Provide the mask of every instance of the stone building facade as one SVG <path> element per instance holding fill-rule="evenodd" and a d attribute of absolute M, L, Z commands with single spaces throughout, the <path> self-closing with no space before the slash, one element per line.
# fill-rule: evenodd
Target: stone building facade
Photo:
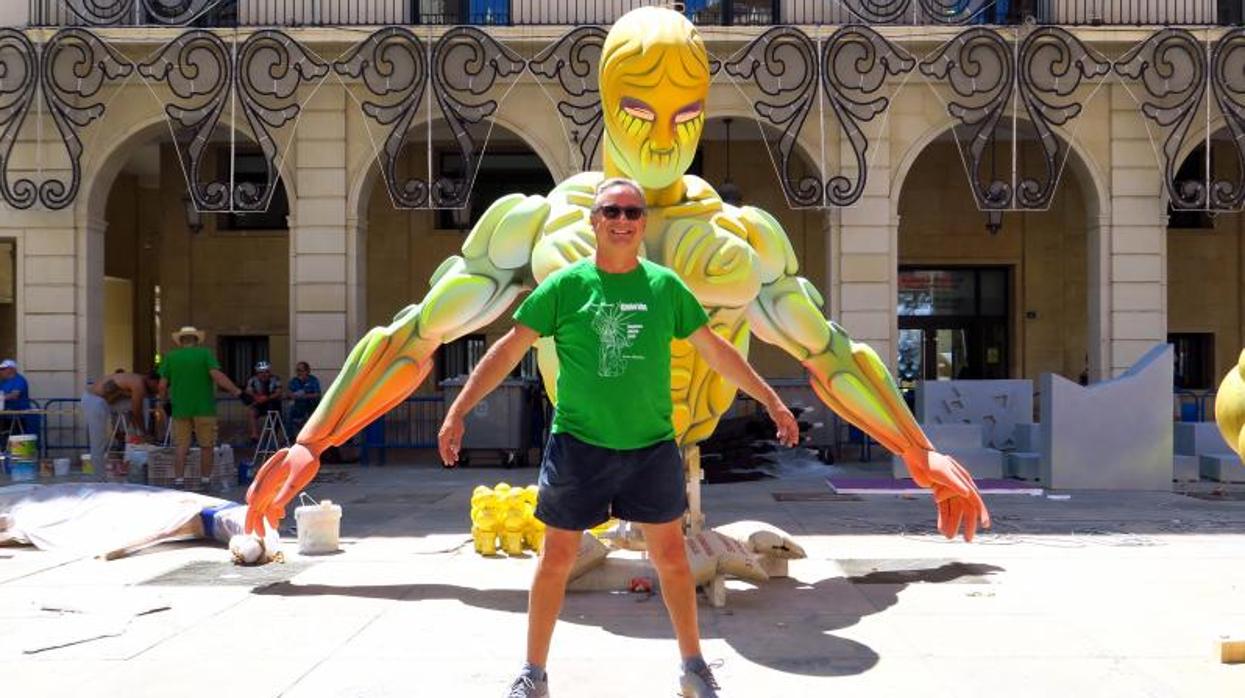
<path fill-rule="evenodd" d="M 1024 97 L 1036 92 L 1020 78 L 1002 105 L 986 151 L 972 161 L 972 126 L 953 113 L 954 81 L 934 71 L 937 54 L 965 32 L 991 32 L 1015 52 L 1035 26 L 876 24 L 872 29 L 914 64 L 869 95 L 889 100 L 876 116 L 859 120 L 866 177 L 860 196 L 847 205 L 794 206 L 781 161 L 783 126 L 761 115 L 758 105 L 775 99 L 761 83 L 723 68 L 715 75 L 698 172 L 716 186 L 731 179 L 747 202 L 772 212 L 787 230 L 805 274 L 826 298 L 826 313 L 896 366 L 904 343 L 928 342 L 935 362 L 955 361 L 956 352 L 990 364 L 990 376 L 1035 378 L 1044 371 L 1099 379 L 1118 374 L 1155 343 L 1185 337 L 1206 375 L 1221 376 L 1245 343 L 1240 216 L 1229 204 L 1169 216 L 1170 175 L 1189 161 L 1197 165 L 1209 125 L 1212 179 L 1233 179 L 1235 157 L 1218 104 L 1205 100 L 1172 155 L 1164 151 L 1165 132 L 1143 112 L 1144 82 L 1120 73 L 1126 56 L 1163 29 L 1156 26 L 1065 26 L 1069 35 L 1108 65 L 1107 73 L 1080 81 L 1063 99 L 1080 110 L 1064 124 L 1045 124 L 1059 144 L 1048 203 L 1026 207 L 1011 203 L 991 222 L 973 187 L 1044 166 L 1043 135 L 1025 112 Z M 227 101 L 194 174 L 174 139 L 166 108 L 180 99 L 169 84 L 134 70 L 76 103 L 100 102 L 104 113 L 75 131 L 81 142 L 76 195 L 67 205 L 0 206 L 0 248 L 11 249 L 11 264 L 0 258 L 0 346 L 19 360 L 37 398 L 75 396 L 86 379 L 117 368 L 145 369 L 170 345 L 169 331 L 190 323 L 208 331 L 209 343 L 239 366 L 261 352 L 285 375 L 302 359 L 328 381 L 359 337 L 423 295 L 437 266 L 460 247 L 471 219 L 428 208 L 396 207 L 379 155 L 390 132 L 361 107 L 372 96 L 360 81 L 334 70 L 296 86 L 297 120 L 273 131 L 280 191 L 267 214 L 194 212 L 186 181 L 262 175 L 264 159 L 238 89 Z M 497 81 L 490 93 L 498 108 L 477 127 L 491 127 L 475 184 L 538 191 L 585 168 L 581 141 L 591 134 L 560 115 L 561 86 L 529 69 Z M 814 79 L 813 103 L 790 148 L 790 172 L 859 177 L 858 148 L 839 119 L 829 83 Z M 6 122 L 5 182 L 75 179 L 71 154 L 40 92 L 23 123 Z M 461 167 L 460 150 L 429 89 L 410 119 L 410 135 L 392 170 L 409 177 Z M 798 30 L 818 48 L 831 45 L 840 24 L 777 22 L 749 26 L 706 23 L 700 28 L 714 57 L 729 65 L 774 27 Z M 280 34 L 331 66 L 364 41 L 378 27 L 286 20 Z M 120 57 L 138 67 L 193 27 L 112 25 L 87 28 Z M 480 27 L 487 35 L 528 62 L 577 27 L 555 17 L 544 23 Z M 58 27 L 33 26 L 32 4 L 14 3 L 2 20 L 37 47 L 47 47 Z M 799 363 L 757 342 L 753 360 L 768 378 L 799 377 Z M 233 17 L 236 26 L 205 28 L 234 50 L 259 28 Z M 1234 30 L 1216 25 L 1212 7 L 1194 38 L 1211 48 Z M 904 294 L 925 292 L 924 306 L 907 317 L 896 313 Z M 431 47 L 451 28 L 421 24 L 409 27 Z M 506 330 L 503 319 L 483 330 L 486 343 Z M 956 321 L 939 326 L 940 302 Z M 920 368 L 922 378 L 959 367 Z"/>

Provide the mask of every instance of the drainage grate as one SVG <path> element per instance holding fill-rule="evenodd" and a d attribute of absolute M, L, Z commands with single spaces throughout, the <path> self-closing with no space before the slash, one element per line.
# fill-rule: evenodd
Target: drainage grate
<path fill-rule="evenodd" d="M 772 492 L 772 496 L 776 502 L 850 502 L 861 501 L 861 497 L 854 495 L 848 495 L 829 492 Z"/>
<path fill-rule="evenodd" d="M 993 565 L 961 562 L 953 559 L 841 559 L 836 561 L 851 584 L 907 584 L 923 582 L 929 583 L 990 584 L 989 576 L 1004 569 Z"/>
<path fill-rule="evenodd" d="M 259 586 L 277 582 L 287 581 L 318 563 L 310 561 L 297 560 L 283 563 L 271 563 L 259 566 L 238 566 L 225 561 L 194 561 L 147 580 L 138 584 L 145 586 Z"/>

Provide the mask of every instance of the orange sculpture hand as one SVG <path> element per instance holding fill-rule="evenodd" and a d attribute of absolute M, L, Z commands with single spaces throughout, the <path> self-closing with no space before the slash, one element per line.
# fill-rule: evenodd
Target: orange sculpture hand
<path fill-rule="evenodd" d="M 984 528 L 990 527 L 989 513 L 971 476 L 966 469 L 951 457 L 934 451 L 917 448 L 904 454 L 903 459 L 915 482 L 920 486 L 931 490 L 938 512 L 938 529 L 948 538 L 954 538 L 962 524 L 964 539 L 968 542 L 972 541 L 979 523 Z"/>
<path fill-rule="evenodd" d="M 314 479 L 319 467 L 318 455 L 301 443 L 288 448 L 284 448 L 272 455 L 260 469 L 248 490 L 247 497 L 248 508 L 245 527 L 247 533 L 264 534 L 265 525 L 275 530 L 285 513 L 285 506 Z"/>

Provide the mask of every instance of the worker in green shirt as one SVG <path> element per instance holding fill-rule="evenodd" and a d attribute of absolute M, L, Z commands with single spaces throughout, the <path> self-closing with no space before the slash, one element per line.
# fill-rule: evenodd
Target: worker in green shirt
<path fill-rule="evenodd" d="M 173 333 L 173 338 L 178 347 L 168 353 L 160 364 L 158 394 L 161 401 L 167 403 L 171 397 L 174 443 L 176 448 L 174 466 L 175 488 L 185 487 L 185 466 L 193 435 L 197 439 L 201 454 L 200 469 L 200 489 L 206 489 L 210 483 L 214 465 L 214 449 L 217 437 L 216 398 L 215 390 L 217 386 L 237 398 L 244 394 L 221 369 L 212 351 L 202 344 L 206 333 L 191 326 L 186 326 Z"/>

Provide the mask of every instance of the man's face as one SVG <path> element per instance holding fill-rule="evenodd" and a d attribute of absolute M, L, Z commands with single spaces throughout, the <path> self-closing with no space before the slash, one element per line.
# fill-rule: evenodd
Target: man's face
<path fill-rule="evenodd" d="M 270 370 L 266 369 L 257 371 L 257 375 L 260 379 L 265 381 L 269 379 L 271 375 Z"/>
<path fill-rule="evenodd" d="M 638 256 L 639 250 L 643 244 L 646 219 L 644 197 L 630 187 L 620 185 L 611 187 L 600 193 L 595 202 L 590 220 L 595 234 L 598 250 L 608 250 L 612 254 Z"/>
<path fill-rule="evenodd" d="M 7 367 L 0 370 L 0 379 L 6 380 L 11 378 L 16 375 L 16 368 Z"/>

